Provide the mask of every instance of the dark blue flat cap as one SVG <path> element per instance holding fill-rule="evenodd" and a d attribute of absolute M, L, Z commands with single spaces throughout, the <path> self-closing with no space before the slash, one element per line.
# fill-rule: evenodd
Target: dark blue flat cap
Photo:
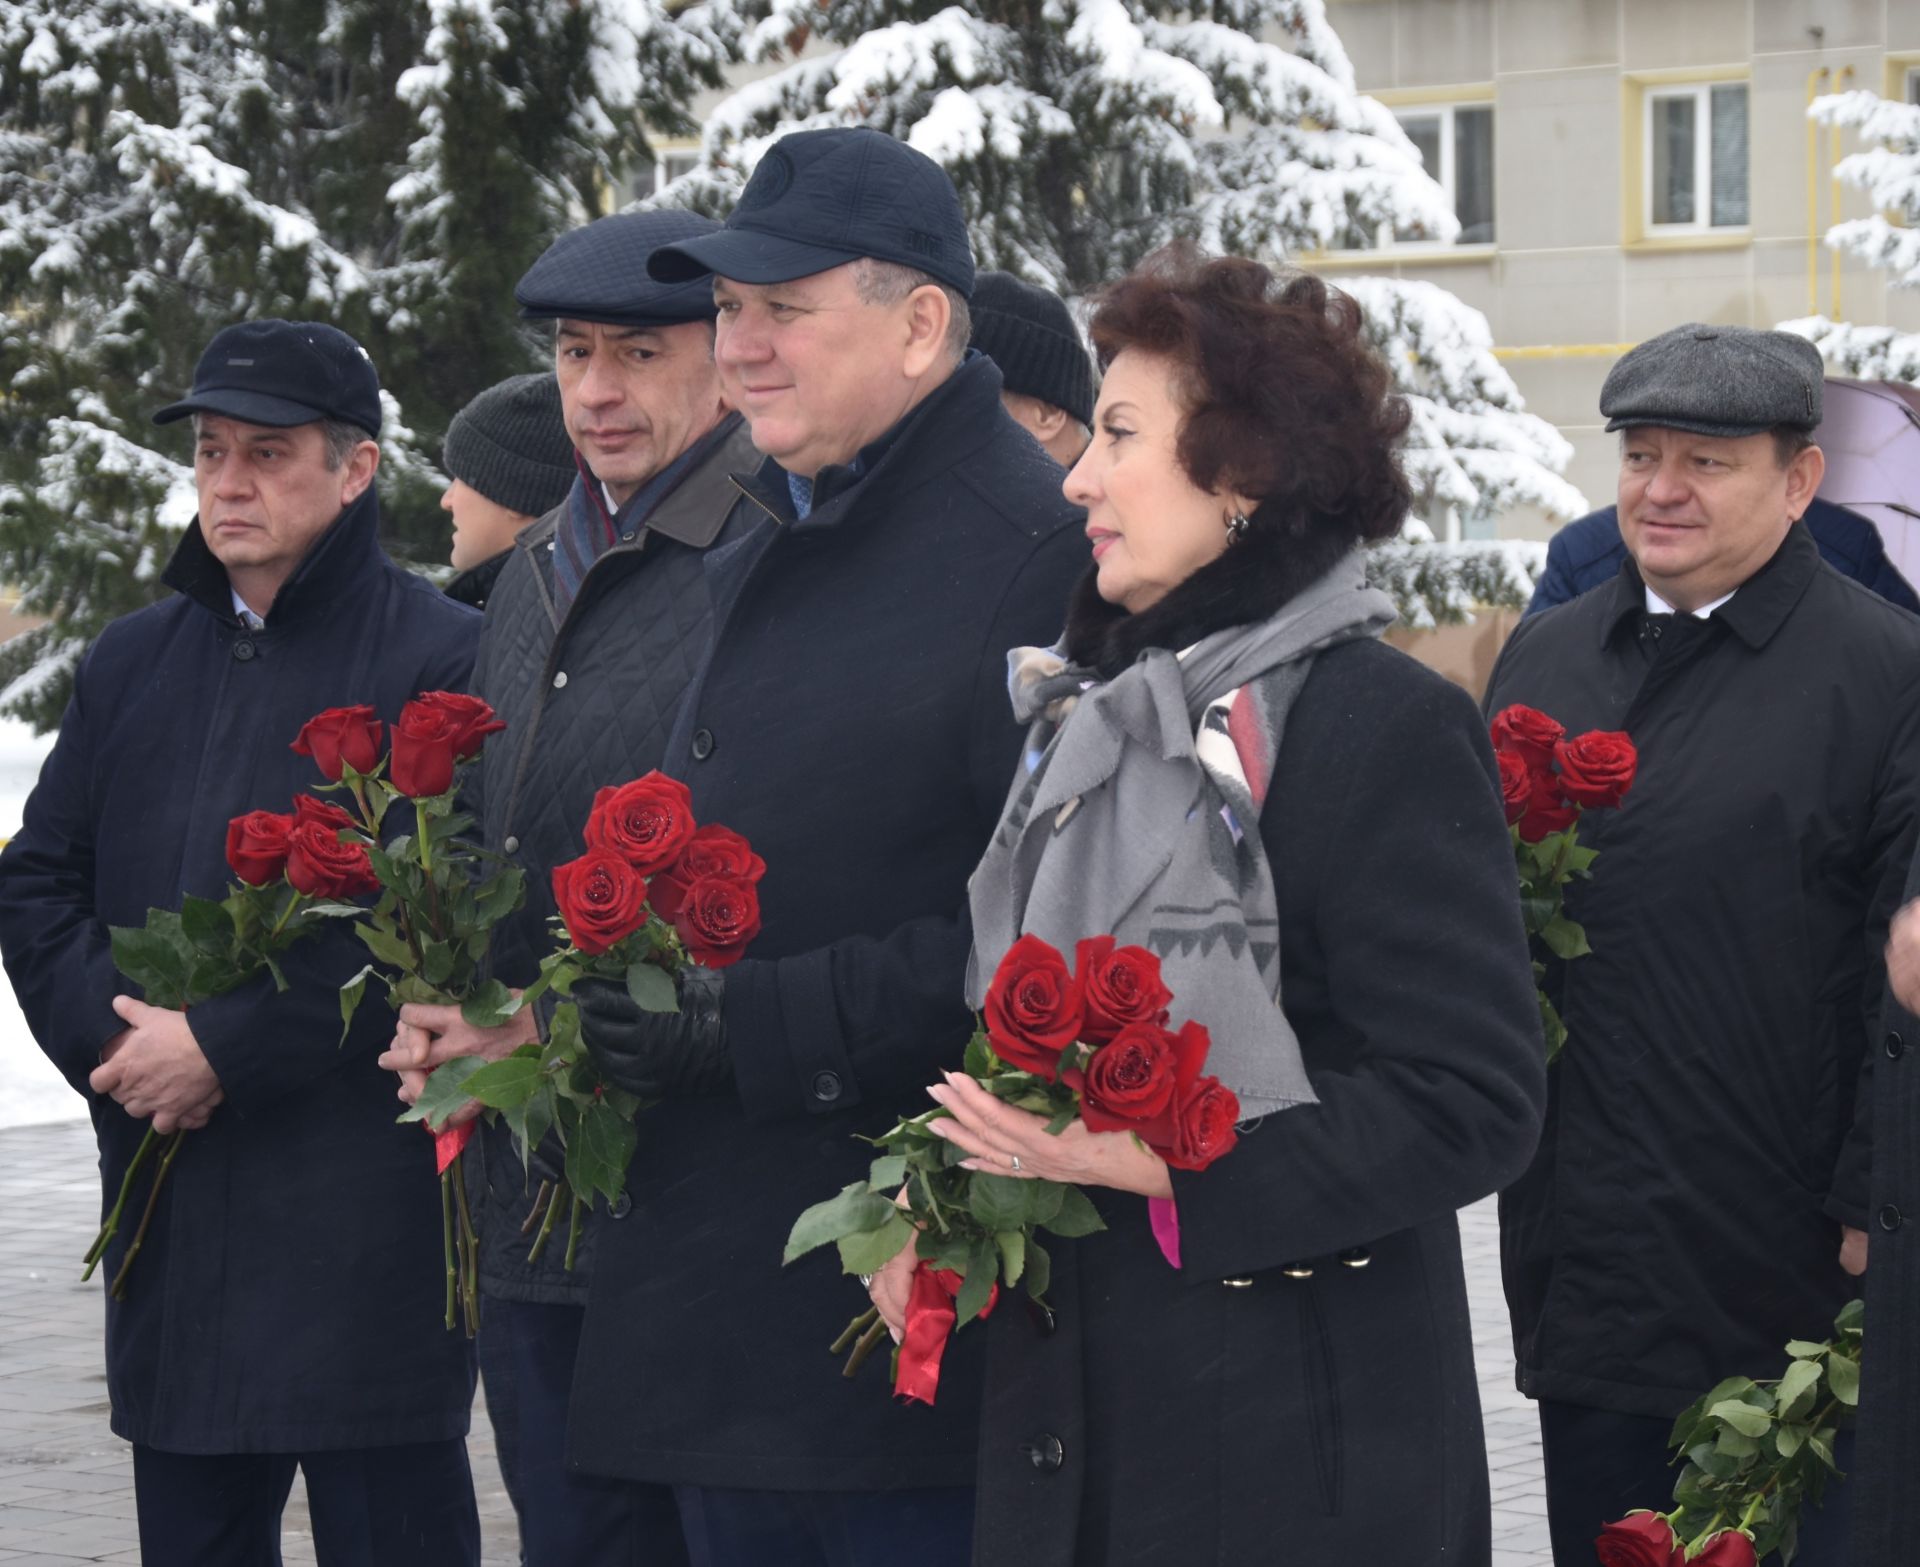
<path fill-rule="evenodd" d="M 1691 323 L 1667 331 L 1636 346 L 1616 363 L 1601 389 L 1600 406 L 1608 432 L 1636 426 L 1655 426 L 1715 437 L 1740 438 L 1784 426 L 1812 429 L 1822 418 L 1824 374 L 1820 353 L 1808 340 L 1785 332 Z"/>
<path fill-rule="evenodd" d="M 531 319 L 571 319 L 627 327 L 652 327 L 713 319 L 716 313 L 710 287 L 705 281 L 662 283 L 649 276 L 648 258 L 660 246 L 717 232 L 717 221 L 683 210 L 661 209 L 617 214 L 594 221 L 558 237 L 523 276 L 513 291 L 522 316 Z"/>
<path fill-rule="evenodd" d="M 780 283 L 821 272 L 864 257 L 915 267 L 970 298 L 976 270 L 958 194 L 944 169 L 927 156 L 881 132 L 863 126 L 796 132 L 779 139 L 761 159 L 722 230 L 705 238 L 666 245 L 655 252 L 648 268 L 656 280 L 677 281 L 715 274 L 747 284 Z"/>
<path fill-rule="evenodd" d="M 267 319 L 233 325 L 218 331 L 197 363 L 191 393 L 152 415 L 154 424 L 167 424 L 197 413 L 215 414 L 262 426 L 289 427 L 329 419 L 343 420 L 377 436 L 382 421 L 378 376 L 367 354 L 350 335 L 323 323 Z"/>

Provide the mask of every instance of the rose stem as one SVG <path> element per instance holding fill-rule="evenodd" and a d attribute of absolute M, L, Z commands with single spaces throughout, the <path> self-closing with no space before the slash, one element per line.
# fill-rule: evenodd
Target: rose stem
<path fill-rule="evenodd" d="M 445 1296 L 445 1328 L 449 1331 L 453 1329 L 456 1286 L 456 1275 L 451 1188 L 448 1172 L 443 1171 L 440 1176 L 443 1225 L 443 1251 L 446 1273 Z"/>
<path fill-rule="evenodd" d="M 865 1332 L 857 1342 L 843 1369 L 842 1375 L 846 1378 L 853 1378 L 878 1344 L 889 1335 L 886 1325 L 883 1320 L 876 1320 Z"/>
<path fill-rule="evenodd" d="M 460 1249 L 462 1264 L 462 1295 L 469 1337 L 477 1332 L 477 1238 L 472 1224 L 462 1167 L 463 1155 L 457 1155 L 451 1164 L 449 1172 L 458 1209 L 460 1224 Z"/>
<path fill-rule="evenodd" d="M 86 1266 L 82 1278 L 82 1283 L 89 1279 L 103 1256 L 110 1239 L 115 1235 L 136 1174 L 142 1166 L 156 1141 L 158 1135 L 149 1121 L 144 1136 L 125 1174 L 116 1202 L 84 1259 Z"/>
<path fill-rule="evenodd" d="M 124 1299 L 127 1278 L 134 1261 L 142 1247 L 157 1205 L 162 1186 L 184 1141 L 184 1134 L 177 1131 L 166 1136 L 167 1147 L 155 1176 L 142 1217 L 131 1244 L 112 1282 L 110 1293 L 114 1299 Z"/>
<path fill-rule="evenodd" d="M 553 1194 L 553 1184 L 549 1181 L 543 1179 L 527 1216 L 522 1222 L 519 1232 L 522 1236 L 529 1234 L 540 1219 Z"/>
<path fill-rule="evenodd" d="M 568 1241 L 564 1261 L 564 1268 L 569 1272 L 573 1271 L 580 1229 L 581 1216 L 584 1205 L 577 1195 L 572 1195 L 569 1206 L 569 1222 Z"/>
<path fill-rule="evenodd" d="M 865 1332 L 869 1329 L 878 1316 L 878 1307 L 870 1307 L 867 1311 L 852 1319 L 847 1326 L 829 1348 L 829 1354 L 841 1354 Z"/>
<path fill-rule="evenodd" d="M 537 1260 L 547 1243 L 557 1218 L 562 1192 L 567 1190 L 567 1184 L 563 1179 L 553 1187 L 553 1194 L 548 1203 L 545 1216 L 533 1246 L 528 1255 L 527 1261 L 531 1263 Z"/>

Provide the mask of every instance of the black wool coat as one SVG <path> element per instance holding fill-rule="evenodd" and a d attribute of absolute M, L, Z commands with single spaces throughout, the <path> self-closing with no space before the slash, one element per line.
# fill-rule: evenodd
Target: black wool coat
<path fill-rule="evenodd" d="M 646 521 L 596 559 L 563 616 L 553 592 L 553 540 L 567 513 L 563 505 L 521 533 L 507 556 L 492 592 L 473 675 L 473 691 L 490 702 L 509 727 L 487 745 L 464 801 L 475 812 L 486 847 L 510 858 L 527 873 L 523 908 L 494 928 L 490 953 L 493 973 L 515 987 L 532 983 L 542 956 L 554 948 L 552 870 L 584 852 L 583 830 L 596 791 L 641 776 L 661 763 L 671 722 L 707 640 L 712 610 L 703 556 L 753 524 L 732 514 L 738 495 L 729 474 L 759 460 L 736 417 L 733 430 L 660 501 Z M 481 1243 L 481 1286 L 488 1295 L 531 1303 L 584 1305 L 596 1234 L 607 1219 L 604 1204 L 586 1218 L 571 1273 L 564 1266 L 564 1235 L 529 1264 L 530 1236 L 521 1233 L 540 1185 L 524 1168 L 503 1120 L 478 1132 L 467 1178 Z M 613 1214 L 624 1220 L 631 1201 L 624 1198 Z"/>
<path fill-rule="evenodd" d="M 1260 828 L 1280 903 L 1283 1010 L 1296 1030 L 1319 1103 L 1263 1118 L 1210 1170 L 1173 1173 L 1183 1267 L 1171 1268 L 1152 1235 L 1144 1200 L 1114 1191 L 1095 1195 L 1110 1228 L 1075 1242 L 1052 1243 L 1051 1318 L 1018 1304 L 960 1332 L 989 1342 L 974 1561 L 984 1567 L 1138 1567 L 1363 1562 L 1379 1567 L 1485 1566 L 1491 1550 L 1484 1443 L 1455 1210 L 1510 1181 L 1532 1153 L 1544 1100 L 1543 1051 L 1509 848 L 1486 737 L 1471 698 L 1386 645 L 1368 639 L 1321 653 L 1289 714 Z"/>
<path fill-rule="evenodd" d="M 113 1431 L 130 1441 L 178 1453 L 288 1452 L 441 1441 L 466 1432 L 473 1380 L 468 1342 L 444 1329 L 440 1199 L 430 1139 L 397 1121 L 392 1075 L 374 1065 L 393 1028 L 385 1006 L 363 1005 L 343 1045 L 337 989 L 366 959 L 356 939 L 332 931 L 297 944 L 281 961 L 293 988 L 278 994 L 267 977 L 190 1009 L 189 1023 L 226 1096 L 206 1127 L 186 1134 L 122 1302 L 106 1303 L 107 1368 Z M 387 722 L 419 690 L 465 688 L 481 617 L 390 562 L 377 544 L 377 507 L 370 491 L 324 534 L 256 631 L 236 617 L 225 572 L 192 526 L 165 573 L 176 595 L 110 624 L 84 659 L 57 741 L 0 864 L 0 953 L 35 1039 L 88 1103 L 99 1142 L 104 1215 L 146 1128 L 86 1084 L 103 1045 L 124 1026 L 109 1006 L 115 993 L 139 993 L 112 967 L 107 928 L 142 923 L 150 906 L 177 908 L 183 895 L 223 896 L 231 876 L 223 854 L 228 820 L 250 809 L 289 810 L 292 796 L 324 782 L 311 760 L 288 749 L 304 722 L 325 707 L 370 703 Z M 110 1279 L 139 1221 L 133 1204 L 100 1270 Z"/>
<path fill-rule="evenodd" d="M 1570 1039 L 1551 1077 L 1547 1128 L 1536 1162 L 1502 1199 L 1503 1265 L 1523 1393 L 1645 1416 L 1671 1416 L 1725 1376 L 1777 1374 L 1788 1338 L 1822 1339 L 1856 1286 L 1837 1264 L 1841 1224 L 1867 1225 L 1871 1127 L 1855 1101 L 1867 1045 L 1880 1041 L 1884 936 L 1913 856 L 1920 786 L 1920 621 L 1823 565 L 1803 525 L 1795 525 L 1774 557 L 1707 620 L 1678 616 L 1653 637 L 1641 581 L 1629 561 L 1615 581 L 1520 625 L 1501 654 L 1485 704 L 1490 713 L 1516 701 L 1544 710 L 1572 731 L 1626 730 L 1639 750 L 1639 772 L 1621 809 L 1588 813 L 1581 832 L 1600 857 L 1566 902 L 1594 949 L 1553 975 Z"/>
<path fill-rule="evenodd" d="M 573 1393 L 569 1461 L 595 1474 L 726 1487 L 841 1491 L 971 1481 L 979 1363 L 961 1352 L 935 1409 L 898 1410 L 887 1393 L 883 1362 L 848 1382 L 827 1347 L 866 1300 L 829 1252 L 782 1269 L 781 1250 L 797 1213 L 864 1174 L 874 1150 L 859 1141 L 921 1106 L 938 1069 L 957 1062 L 970 1026 L 963 998 L 966 883 L 992 831 L 1022 741 L 1006 700 L 1006 649 L 1057 637 L 1070 583 L 1087 559 L 1079 513 L 1061 497 L 1062 472 L 1001 408 L 998 369 L 973 355 L 851 472 L 822 473 L 809 517 L 795 521 L 782 473 L 770 464 L 747 483 L 742 515 L 773 523 L 716 571 L 720 601 L 711 653 L 683 707 L 665 767 L 689 783 L 697 816 L 743 832 L 766 861 L 762 932 L 725 978 L 724 1009 L 738 1092 L 719 1098 L 672 1100 L 641 1116 L 628 1219 L 602 1229 Z"/>

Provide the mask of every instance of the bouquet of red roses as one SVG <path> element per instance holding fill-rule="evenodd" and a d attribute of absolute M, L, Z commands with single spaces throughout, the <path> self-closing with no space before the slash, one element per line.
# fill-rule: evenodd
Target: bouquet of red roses
<path fill-rule="evenodd" d="M 1563 725 L 1532 707 L 1513 703 L 1496 714 L 1490 726 L 1506 814 L 1512 833 L 1526 932 L 1561 960 L 1571 960 L 1591 952 L 1584 930 L 1564 910 L 1565 886 L 1573 877 L 1589 877 L 1597 851 L 1577 843 L 1578 824 L 1585 809 L 1619 807 L 1636 777 L 1638 755 L 1630 738 L 1623 732 L 1590 731 L 1568 739 Z M 1556 1060 L 1567 1039 L 1566 1027 L 1538 981 L 1545 977 L 1545 964 L 1536 959 L 1534 967 L 1549 1064 Z"/>
<path fill-rule="evenodd" d="M 549 989 L 564 998 L 578 979 L 588 976 L 622 982 L 640 1008 L 661 1013 L 679 1010 L 674 976 L 689 963 L 717 969 L 736 962 L 760 927 L 757 887 L 766 867 L 744 838 L 719 824 L 696 825 L 685 785 L 656 771 L 626 784 L 598 791 L 585 829 L 586 853 L 552 872 L 558 932 L 564 943 L 543 962 L 539 977 L 518 1000 L 528 1005 Z M 570 1001 L 556 1006 L 544 1045 L 526 1045 L 490 1065 L 477 1056 L 451 1060 L 435 1071 L 413 1112 L 435 1123 L 472 1098 L 505 1117 L 526 1165 L 549 1130 L 557 1130 L 566 1154 L 561 1178 L 541 1183 L 527 1227 L 538 1227 L 530 1259 L 543 1251 L 563 1207 L 568 1215 L 567 1267 L 572 1266 L 584 1209 L 598 1192 L 610 1206 L 619 1200 L 637 1139 L 634 1118 L 643 1101 L 602 1081 L 581 1041 L 578 1012 Z"/>
<path fill-rule="evenodd" d="M 150 1005 L 179 1010 L 235 990 L 265 969 L 280 991 L 289 988 L 276 956 L 315 929 L 315 919 L 344 911 L 336 901 L 376 890 L 370 863 L 362 850 L 337 845 L 334 830 L 352 820 L 334 806 L 307 795 L 297 795 L 290 814 L 255 810 L 230 820 L 226 840 L 226 858 L 237 879 L 222 900 L 186 896 L 179 911 L 151 909 L 144 925 L 109 930 L 116 968 L 141 988 Z M 131 1266 L 142 1248 L 164 1182 L 183 1144 L 184 1130 L 161 1135 L 150 1124 L 123 1178 L 117 1199 L 84 1258 L 83 1281 L 91 1276 L 117 1231 L 137 1174 L 156 1153 L 160 1160 L 138 1228 L 110 1285 L 110 1295 L 123 1300 Z"/>
<path fill-rule="evenodd" d="M 965 1050 L 965 1072 L 1013 1107 L 1046 1116 L 1055 1135 L 1078 1119 L 1094 1132 L 1130 1132 L 1175 1169 L 1202 1170 L 1234 1147 L 1240 1105 L 1231 1090 L 1202 1072 L 1211 1043 L 1206 1028 L 1192 1020 L 1169 1029 L 1170 995 L 1153 954 L 1102 935 L 1078 942 L 1072 970 L 1056 948 L 1029 934 L 1009 948 L 988 989 L 979 1026 Z M 901 1122 L 873 1143 L 885 1151 L 862 1180 L 799 1215 L 784 1252 L 788 1263 L 829 1242 L 837 1244 L 844 1273 L 868 1276 L 912 1244 L 918 1255 L 903 1340 L 895 1356 L 894 1391 L 910 1399 L 934 1403 L 946 1340 L 958 1327 L 993 1310 L 1001 1283 L 1043 1303 L 1051 1266 L 1039 1232 L 1073 1239 L 1103 1229 L 1105 1224 L 1084 1192 L 1069 1184 L 967 1170 L 968 1153 L 929 1128 L 950 1113 L 942 1106 Z M 851 1376 L 887 1333 L 875 1310 L 852 1321 L 832 1352 L 853 1348 L 845 1372 Z"/>

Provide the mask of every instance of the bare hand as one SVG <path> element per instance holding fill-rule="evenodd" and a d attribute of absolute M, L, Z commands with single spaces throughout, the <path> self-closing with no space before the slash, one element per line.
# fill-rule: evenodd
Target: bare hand
<path fill-rule="evenodd" d="M 393 1041 L 376 1063 L 399 1074 L 398 1097 L 409 1106 L 416 1102 L 432 1068 L 457 1057 L 479 1055 L 490 1061 L 504 1059 L 522 1044 L 537 1042 L 537 1027 L 530 1007 L 521 1009 L 504 1025 L 483 1029 L 465 1022 L 458 1006 L 409 1003 L 402 1006 Z M 460 1125 L 481 1113 L 482 1105 L 471 1100 L 446 1119 L 445 1126 Z"/>
<path fill-rule="evenodd" d="M 916 1245 L 908 1244 L 873 1275 L 869 1287 L 869 1296 L 897 1344 L 903 1339 L 907 1308 L 914 1274 L 919 1260 Z"/>
<path fill-rule="evenodd" d="M 1863 1275 L 1867 1268 L 1868 1256 L 1868 1236 L 1865 1231 L 1843 1226 L 1839 1262 L 1844 1271 L 1855 1277 Z"/>
<path fill-rule="evenodd" d="M 111 1002 L 116 1013 L 129 1027 L 109 1041 L 102 1053 L 102 1064 L 90 1074 L 89 1083 L 94 1092 L 112 1097 L 132 1117 L 151 1120 L 159 1134 L 202 1126 L 222 1099 L 221 1085 L 194 1037 L 183 1012 L 155 1007 L 129 996 L 119 994 Z"/>
<path fill-rule="evenodd" d="M 1171 1198 L 1173 1191 L 1166 1163 L 1129 1133 L 1095 1133 L 1077 1119 L 1056 1136 L 1048 1132 L 1046 1118 L 1002 1102 L 965 1073 L 944 1073 L 944 1085 L 929 1088 L 930 1095 L 951 1112 L 952 1119 L 931 1120 L 928 1128 L 971 1154 L 962 1167 L 998 1175 L 1106 1187 L 1150 1197 Z"/>
<path fill-rule="evenodd" d="M 1898 910 L 1891 923 L 1885 953 L 1889 984 L 1896 999 L 1910 1013 L 1920 1014 L 1920 899 Z"/>

